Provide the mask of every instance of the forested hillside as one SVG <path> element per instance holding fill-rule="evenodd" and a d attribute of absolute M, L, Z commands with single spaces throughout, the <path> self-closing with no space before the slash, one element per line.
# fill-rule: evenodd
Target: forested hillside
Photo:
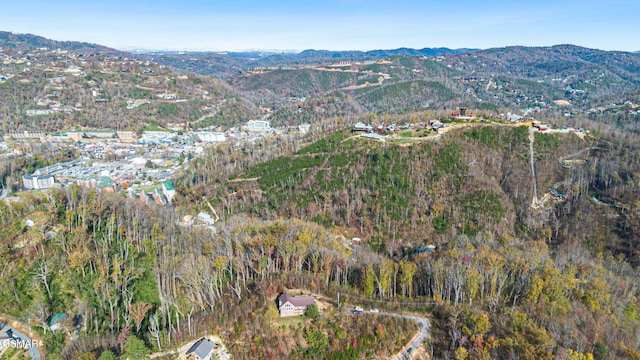
<path fill-rule="evenodd" d="M 91 128 L 141 131 L 146 125 L 165 126 L 169 123 L 189 123 L 194 128 L 215 125 L 236 125 L 260 114 L 257 107 L 243 98 L 241 94 L 222 81 L 197 75 L 176 73 L 164 67 L 144 61 L 120 56 L 41 49 L 20 51 L 5 47 L 0 53 L 3 63 L 0 74 L 0 128 L 3 132 L 20 131 L 49 131 L 72 130 L 78 128 Z"/>
<path fill-rule="evenodd" d="M 348 257 L 348 250 L 335 241 L 335 236 L 315 224 L 294 220 L 272 222 L 242 217 L 231 217 L 216 235 L 206 228 L 180 228 L 174 211 L 149 208 L 134 200 L 122 201 L 119 195 L 110 196 L 74 187 L 43 196 L 27 197 L 20 202 L 0 203 L 3 274 L 0 293 L 1 312 L 22 319 L 30 317 L 33 328 L 43 339 L 48 358 L 76 359 L 109 351 L 131 358 L 177 345 L 199 334 L 214 331 L 224 338 L 236 358 L 260 358 L 281 357 L 314 358 L 327 355 L 337 359 L 382 357 L 397 352 L 416 328 L 405 320 L 381 317 L 372 321 L 346 316 L 329 308 L 323 317 L 297 322 L 297 326 L 280 325 L 272 300 L 284 288 L 302 288 L 334 298 L 339 285 L 349 277 L 352 270 L 327 265 L 326 260 Z M 57 313 L 69 314 L 69 320 L 64 326 L 70 331 L 78 331 L 73 336 L 51 331 L 48 325 L 51 316 Z M 24 217 L 35 221 L 34 227 L 24 226 Z M 279 253 L 288 248 L 285 258 Z"/>
<path fill-rule="evenodd" d="M 539 209 L 531 209 L 534 187 L 529 158 L 529 131 L 527 127 L 492 126 L 486 125 L 452 134 L 437 142 L 425 142 L 407 146 L 374 142 L 338 132 L 302 149 L 292 156 L 286 156 L 251 167 L 237 179 L 232 179 L 214 190 L 214 198 L 226 198 L 229 193 L 237 194 L 228 207 L 268 218 L 283 216 L 307 219 L 329 227 L 344 228 L 377 244 L 378 251 L 392 255 L 433 242 L 439 242 L 458 234 L 473 236 L 481 234 L 512 237 L 534 237 L 553 230 L 555 242 L 576 239 L 594 241 L 592 229 L 576 227 L 567 219 L 577 211 L 590 214 L 592 223 L 598 223 L 624 240 L 616 240 L 615 236 L 598 240 L 599 246 L 614 249 L 619 242 L 635 244 L 637 239 L 632 230 L 637 225 L 619 216 L 616 221 L 607 220 L 591 197 L 594 193 L 603 198 L 625 198 L 628 207 L 637 210 L 634 204 L 637 193 L 632 183 L 638 168 L 622 154 L 627 151 L 589 137 L 583 139 L 572 134 L 537 134 L 533 145 L 540 198 L 554 187 L 566 193 L 565 197 L 553 206 Z M 581 158 L 569 167 L 560 158 L 581 151 Z M 632 226 L 627 232 L 613 231 L 618 227 Z M 626 253 L 630 261 L 637 262 L 636 254 Z"/>
<path fill-rule="evenodd" d="M 426 48 L 420 49 L 401 48 L 390 50 L 353 51 L 307 50 L 298 53 L 292 52 L 267 52 L 261 51 L 216 53 L 212 52 L 166 52 L 160 51 L 140 54 L 145 58 L 181 71 L 186 71 L 204 75 L 225 78 L 252 68 L 263 67 L 277 67 L 326 65 L 341 61 L 352 61 L 384 59 L 389 57 L 406 55 L 413 56 L 437 56 L 447 54 L 454 54 L 475 51 L 471 49 Z"/>
<path fill-rule="evenodd" d="M 380 316 L 365 320 L 333 311 L 339 291 L 345 308 L 351 302 L 389 310 L 432 314 L 433 334 L 425 349 L 437 358 L 567 358 L 592 354 L 597 359 L 639 358 L 637 332 L 640 325 L 637 272 L 629 263 L 637 260 L 634 251 L 636 209 L 630 201 L 636 190 L 630 181 L 636 172 L 635 149 L 569 134 L 536 134 L 534 146 L 539 190 L 561 183 L 569 198 L 533 210 L 528 157 L 528 127 L 479 126 L 447 134 L 440 142 L 409 145 L 368 143 L 340 132 L 309 145 L 293 155 L 249 167 L 235 179 L 218 185 L 216 176 L 201 178 L 213 199 L 237 198 L 216 203 L 225 218 L 215 233 L 204 227 L 179 226 L 187 206 L 174 209 L 149 208 L 133 200 L 73 187 L 0 204 L 3 250 L 0 310 L 23 320 L 30 317 L 51 358 L 77 358 L 82 354 L 109 351 L 130 356 L 135 351 L 160 351 L 209 330 L 221 336 L 237 358 L 366 358 L 390 356 L 407 342 L 413 327 L 402 321 Z M 319 317 L 283 327 L 274 315 L 273 298 L 286 287 L 324 295 L 331 306 Z M 60 312 L 79 315 L 78 338 L 44 330 L 51 315 Z M 573 167 L 564 167 L 555 155 L 579 152 L 584 155 Z M 430 242 L 438 246 L 433 254 L 417 248 Z M 32 219 L 36 226 L 26 227 L 23 219 Z M 348 240 L 360 235 L 362 244 Z M 136 339 L 143 340 L 142 347 L 135 347 Z M 596 146 L 605 150 L 581 151 Z"/>
<path fill-rule="evenodd" d="M 295 66 L 286 63 L 266 68 L 246 69 L 227 78 L 230 84 L 248 94 L 256 101 L 278 108 L 287 98 L 296 97 L 320 96 L 329 92 L 341 92 L 352 98 L 366 112 L 403 114 L 426 109 L 449 109 L 463 106 L 484 111 L 521 111 L 531 109 L 550 117 L 570 117 L 588 113 L 591 117 L 635 129 L 635 125 L 629 126 L 627 120 L 637 122 L 637 87 L 640 82 L 637 70 L 640 65 L 640 54 L 603 51 L 568 45 L 551 47 L 511 47 L 426 57 L 422 56 L 396 55 L 381 59 L 354 59 L 348 62 L 308 66 Z"/>

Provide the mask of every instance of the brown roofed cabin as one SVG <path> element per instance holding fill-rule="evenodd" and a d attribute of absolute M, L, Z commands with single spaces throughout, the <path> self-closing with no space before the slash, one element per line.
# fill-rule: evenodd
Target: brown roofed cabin
<path fill-rule="evenodd" d="M 279 296 L 278 301 L 278 306 L 281 317 L 294 316 L 301 316 L 305 314 L 307 307 L 315 304 L 314 296 L 293 296 L 286 292 L 284 292 Z"/>

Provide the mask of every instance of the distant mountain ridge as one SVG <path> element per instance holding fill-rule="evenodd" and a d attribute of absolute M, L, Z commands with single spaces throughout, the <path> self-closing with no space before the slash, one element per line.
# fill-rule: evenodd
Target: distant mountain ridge
<path fill-rule="evenodd" d="M 200 51 L 150 50 L 125 51 L 86 42 L 52 40 L 38 35 L 0 31 L 0 47 L 15 49 L 19 51 L 31 48 L 44 48 L 93 53 L 100 53 L 123 56 L 138 57 L 152 59 L 162 65 L 169 65 L 181 70 L 196 72 L 204 75 L 223 76 L 233 73 L 240 69 L 267 66 L 314 64 L 322 64 L 328 61 L 335 61 L 361 59 L 374 59 L 405 55 L 414 56 L 436 56 L 448 54 L 458 54 L 479 50 L 473 49 L 427 48 L 417 49 L 409 48 L 385 49 L 377 49 L 368 51 L 346 50 L 340 51 L 308 49 L 300 52 L 258 51 L 234 52 Z M 191 64 L 195 61 L 204 63 L 201 70 L 193 69 L 188 65 L 179 67 L 179 63 L 185 62 L 185 57 Z"/>
<path fill-rule="evenodd" d="M 72 41 L 60 41 L 48 39 L 37 35 L 29 34 L 16 33 L 4 31 L 0 31 L 0 47 L 5 48 L 11 48 L 20 51 L 28 49 L 37 48 L 59 49 L 64 50 L 81 52 L 112 54 L 110 55 L 120 54 L 127 54 L 127 52 L 92 43 Z"/>
<path fill-rule="evenodd" d="M 312 50 L 314 49 L 305 50 L 296 55 L 301 58 L 320 58 L 324 57 L 337 58 L 365 58 L 369 57 L 378 58 L 393 56 L 401 56 L 405 55 L 414 56 L 435 56 L 447 54 L 456 54 L 470 52 L 480 50 L 478 49 L 466 49 L 434 48 L 424 48 L 420 49 L 408 48 L 402 47 L 404 48 L 391 49 L 387 50 L 381 49 L 366 51 L 341 51 L 319 50 Z"/>
<path fill-rule="evenodd" d="M 233 52 L 229 51 L 205 51 L 171 50 L 151 50 L 139 49 L 132 52 L 139 54 L 158 55 L 198 55 L 211 54 L 224 55 L 235 58 L 245 58 L 252 59 L 263 58 L 271 56 L 282 56 L 292 58 L 353 58 L 376 57 L 383 57 L 403 55 L 416 56 L 436 56 L 446 54 L 455 54 L 476 51 L 481 49 L 467 48 L 454 49 L 442 47 L 434 48 L 425 48 L 419 49 L 402 47 L 394 49 L 377 49 L 365 51 L 357 50 L 327 50 L 307 49 L 299 52 L 293 51 L 237 51 Z"/>
<path fill-rule="evenodd" d="M 202 52 L 154 51 L 130 53 L 88 43 L 50 40 L 35 35 L 0 32 L 0 45 L 7 56 L 20 49 L 37 48 L 61 49 L 89 55 L 98 53 L 156 63 L 178 71 L 222 78 L 236 89 L 250 96 L 257 102 L 274 101 L 274 106 L 284 99 L 329 93 L 333 91 L 346 92 L 362 107 L 370 111 L 395 110 L 411 111 L 421 109 L 426 105 L 455 106 L 460 103 L 487 109 L 506 106 L 524 108 L 545 107 L 557 99 L 568 100 L 574 108 L 588 109 L 621 100 L 638 101 L 637 89 L 640 85 L 640 52 L 606 51 L 565 44 L 545 47 L 512 46 L 482 50 L 474 49 L 426 48 L 421 49 L 401 48 L 386 50 L 354 51 L 338 51 L 309 49 L 298 53 L 265 51 L 229 52 Z M 327 71 L 317 68 L 336 63 L 352 61 L 361 62 L 346 71 L 336 68 Z"/>
<path fill-rule="evenodd" d="M 286 52 L 263 52 L 259 51 L 241 52 L 174 52 L 151 51 L 145 54 L 139 53 L 161 64 L 171 66 L 178 69 L 213 76 L 225 77 L 242 70 L 259 67 L 310 65 L 321 65 L 342 61 L 383 59 L 393 56 L 425 56 L 430 57 L 434 56 L 460 54 L 479 50 L 475 49 L 421 48 L 423 49 L 400 48 L 386 50 L 382 49 L 366 51 L 340 51 L 308 49 L 298 53 Z"/>

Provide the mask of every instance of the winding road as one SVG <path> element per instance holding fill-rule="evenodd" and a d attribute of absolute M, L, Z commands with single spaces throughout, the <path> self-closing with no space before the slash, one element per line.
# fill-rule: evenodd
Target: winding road
<path fill-rule="evenodd" d="M 36 341 L 32 339 L 23 333 L 15 328 L 10 326 L 4 322 L 0 322 L 0 340 L 14 340 L 27 346 L 28 346 L 28 351 L 30 355 L 32 360 L 39 360 L 42 358 Z M 0 343 L 0 354 L 5 350 Z"/>
<path fill-rule="evenodd" d="M 532 208 L 537 202 L 538 204 L 537 187 L 537 180 L 535 171 L 534 152 L 534 143 L 535 141 L 534 128 L 532 127 L 529 128 L 530 150 L 530 162 L 533 180 L 533 189 L 534 193 L 532 201 Z"/>
<path fill-rule="evenodd" d="M 419 331 L 413 338 L 402 350 L 394 359 L 400 360 L 411 359 L 413 354 L 423 343 L 426 339 L 430 337 L 431 327 L 429 320 L 426 318 L 410 315 L 395 313 L 380 312 L 379 315 L 397 317 L 412 320 L 418 325 Z"/>
<path fill-rule="evenodd" d="M 418 326 L 419 331 L 414 336 L 409 343 L 405 345 L 399 353 L 390 358 L 397 360 L 406 360 L 411 359 L 413 354 L 423 343 L 426 339 L 430 337 L 431 329 L 430 321 L 426 318 L 413 315 L 409 315 L 400 313 L 382 312 L 375 313 L 371 312 L 364 312 L 354 316 L 378 315 L 402 318 L 414 321 Z M 353 310 L 347 310 L 347 314 L 354 315 Z"/>
<path fill-rule="evenodd" d="M 0 201 L 7 197 L 9 193 L 9 189 L 5 187 L 3 187 L 1 192 L 0 193 Z"/>
<path fill-rule="evenodd" d="M 529 127 L 530 153 L 530 162 L 533 181 L 533 197 L 531 205 L 532 208 L 537 209 L 543 207 L 548 200 L 552 198 L 558 200 L 558 194 L 555 190 L 561 182 L 555 184 L 547 194 L 546 192 L 542 198 L 538 198 L 537 183 L 537 179 L 535 169 L 534 149 L 535 133 L 537 129 L 533 127 Z M 580 160 L 567 160 L 571 158 L 592 150 L 607 150 L 609 149 L 598 147 L 588 147 L 581 150 L 558 158 L 558 162 L 564 167 L 570 167 L 575 163 L 582 161 Z M 576 132 L 573 130 L 560 130 L 550 129 L 545 133 L 567 133 Z M 564 195 L 559 198 L 562 199 Z"/>

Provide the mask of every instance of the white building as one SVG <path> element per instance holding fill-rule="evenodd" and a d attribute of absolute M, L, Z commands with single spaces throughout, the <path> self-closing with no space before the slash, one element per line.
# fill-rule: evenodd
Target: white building
<path fill-rule="evenodd" d="M 270 130 L 271 130 L 270 123 L 270 121 L 264 120 L 249 120 L 246 125 L 249 131 L 252 132 L 266 132 Z"/>
<path fill-rule="evenodd" d="M 34 176 L 30 174 L 24 174 L 23 177 L 23 184 L 25 188 L 29 190 L 40 189 L 44 189 L 48 188 L 53 187 L 55 183 L 55 179 L 52 175 Z"/>
<path fill-rule="evenodd" d="M 371 125 L 365 124 L 363 122 L 359 122 L 355 124 L 352 130 L 353 131 L 362 131 L 369 132 L 373 131 L 373 127 Z"/>
<path fill-rule="evenodd" d="M 302 124 L 298 126 L 298 128 L 301 134 L 305 134 L 309 132 L 310 128 L 310 124 Z"/>
<path fill-rule="evenodd" d="M 225 134 L 221 132 L 207 132 L 204 131 L 200 132 L 196 132 L 195 134 L 200 141 L 205 142 L 224 142 L 226 139 Z"/>
<path fill-rule="evenodd" d="M 198 220 L 206 224 L 213 224 L 213 221 L 212 216 L 205 212 L 200 212 L 197 216 Z"/>
<path fill-rule="evenodd" d="M 162 184 L 163 193 L 168 200 L 171 205 L 172 200 L 176 193 L 175 188 L 172 182 L 170 181 L 164 181 Z"/>

